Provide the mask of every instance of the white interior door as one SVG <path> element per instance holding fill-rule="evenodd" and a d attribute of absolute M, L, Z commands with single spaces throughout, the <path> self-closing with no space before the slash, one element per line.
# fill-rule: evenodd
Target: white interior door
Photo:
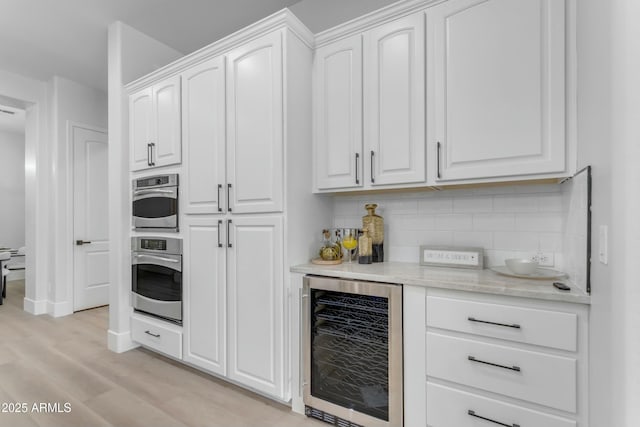
<path fill-rule="evenodd" d="M 73 196 L 74 202 L 73 216 L 74 226 L 74 311 L 108 304 L 109 284 L 108 272 L 109 260 L 108 221 L 108 182 L 107 133 L 76 126 L 72 126 L 74 192 Z"/>

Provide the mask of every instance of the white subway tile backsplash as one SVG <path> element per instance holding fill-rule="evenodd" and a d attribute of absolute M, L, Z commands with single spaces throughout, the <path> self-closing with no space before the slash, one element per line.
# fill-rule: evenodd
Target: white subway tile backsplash
<path fill-rule="evenodd" d="M 566 213 L 570 205 L 565 199 L 560 186 L 556 184 L 544 185 L 518 185 L 425 192 L 421 191 L 370 195 L 334 196 L 334 210 L 333 227 L 361 227 L 362 217 L 367 214 L 363 206 L 367 203 L 378 203 L 377 213 L 385 218 L 385 259 L 392 261 L 419 262 L 419 245 L 464 246 L 476 246 L 484 248 L 486 266 L 504 265 L 504 259 L 518 257 L 530 257 L 540 251 L 554 254 L 556 261 L 563 259 L 560 253 L 565 248 L 563 234 L 570 224 L 565 224 Z"/>
<path fill-rule="evenodd" d="M 489 213 L 485 214 L 473 214 L 473 231 L 510 231 L 515 230 L 515 214 L 511 213 Z"/>
<path fill-rule="evenodd" d="M 497 195 L 499 196 L 494 196 L 493 207 L 494 212 L 534 212 L 538 211 L 538 200 L 536 196 L 526 195 Z"/>
<path fill-rule="evenodd" d="M 561 212 L 554 213 L 520 213 L 516 214 L 516 230 L 519 231 L 550 232 L 562 232 L 563 226 L 563 216 Z"/>
<path fill-rule="evenodd" d="M 465 232 L 453 232 L 453 246 L 465 246 L 480 247 L 484 249 L 491 249 L 493 246 L 493 233 L 489 232 L 463 231 Z"/>
<path fill-rule="evenodd" d="M 539 250 L 543 252 L 563 252 L 563 233 L 539 233 Z"/>
<path fill-rule="evenodd" d="M 436 245 L 449 246 L 453 245 L 453 232 L 447 231 L 417 231 L 415 233 L 417 238 L 418 246 L 425 245 Z"/>
<path fill-rule="evenodd" d="M 534 232 L 494 232 L 493 248 L 501 250 L 518 251 L 538 251 L 539 241 L 538 234 Z"/>
<path fill-rule="evenodd" d="M 386 247 L 385 245 L 385 260 L 399 262 L 412 262 L 417 263 L 420 261 L 419 248 L 415 246 L 394 246 Z"/>
<path fill-rule="evenodd" d="M 490 212 L 493 210 L 493 198 L 489 196 L 479 197 L 463 197 L 457 198 L 453 200 L 453 213 L 467 213 Z"/>
<path fill-rule="evenodd" d="M 537 196 L 538 198 L 539 211 L 544 212 L 563 212 L 565 207 L 564 198 L 562 193 L 549 193 L 545 194 L 540 194 Z"/>
<path fill-rule="evenodd" d="M 425 199 L 418 201 L 418 212 L 421 214 L 444 213 L 453 213 L 453 199 L 449 197 L 433 197 Z"/>
<path fill-rule="evenodd" d="M 465 231 L 470 231 L 473 229 L 472 224 L 472 215 L 468 214 L 447 214 L 443 215 L 435 215 L 435 226 L 437 230 Z"/>

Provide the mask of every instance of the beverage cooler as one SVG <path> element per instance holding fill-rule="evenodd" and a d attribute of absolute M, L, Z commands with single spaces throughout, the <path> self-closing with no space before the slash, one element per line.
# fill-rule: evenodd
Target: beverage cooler
<path fill-rule="evenodd" d="M 342 427 L 364 426 L 371 427 L 391 427 L 402 426 L 403 418 L 402 287 L 398 285 L 307 276 L 304 280 L 303 297 L 303 348 L 304 364 L 303 395 L 306 415 Z"/>

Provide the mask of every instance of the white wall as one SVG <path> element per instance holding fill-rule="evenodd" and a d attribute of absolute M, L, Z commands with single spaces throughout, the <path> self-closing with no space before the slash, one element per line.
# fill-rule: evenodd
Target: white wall
<path fill-rule="evenodd" d="M 25 155 L 25 133 L 19 133 L 0 131 L 0 247 L 18 248 L 25 245 L 25 171 L 24 167 Z"/>
<path fill-rule="evenodd" d="M 591 338 L 590 346 L 591 414 L 591 425 L 630 427 L 640 425 L 640 341 L 637 336 L 640 329 L 640 288 L 637 275 L 640 235 L 637 218 L 640 218 L 639 170 L 636 164 L 640 156 L 640 110 L 640 88 L 637 75 L 640 75 L 640 28 L 635 21 L 640 14 L 640 3 L 635 0 L 580 0 L 578 4 L 578 133 L 580 165 L 593 164 L 593 225 L 592 229 L 594 254 L 592 273 Z M 598 261 L 599 233 L 600 224 L 609 226 L 609 262 L 606 266 Z"/>
<path fill-rule="evenodd" d="M 288 8 L 313 32 L 317 33 L 353 19 L 388 5 L 397 2 L 396 0 L 303 0 Z"/>
<path fill-rule="evenodd" d="M 51 157 L 53 165 L 51 179 L 54 184 L 49 195 L 53 213 L 48 220 L 52 236 L 51 248 L 48 252 L 53 271 L 51 284 L 48 294 L 48 312 L 55 317 L 73 313 L 73 214 L 73 189 L 71 184 L 73 172 L 71 136 L 69 129 L 72 123 L 85 125 L 107 131 L 107 95 L 102 91 L 88 87 L 67 79 L 55 76 L 48 83 L 50 102 Z"/>
<path fill-rule="evenodd" d="M 131 340 L 129 318 L 131 311 L 129 300 L 130 290 L 130 235 L 129 200 L 130 184 L 128 180 L 129 172 L 128 117 L 128 98 L 123 85 L 152 71 L 182 56 L 179 52 L 120 22 L 115 22 L 108 27 L 108 101 L 109 121 L 108 125 L 109 137 L 109 206 L 110 265 L 109 274 L 111 286 L 110 296 L 108 346 L 112 351 L 121 352 L 136 346 Z"/>

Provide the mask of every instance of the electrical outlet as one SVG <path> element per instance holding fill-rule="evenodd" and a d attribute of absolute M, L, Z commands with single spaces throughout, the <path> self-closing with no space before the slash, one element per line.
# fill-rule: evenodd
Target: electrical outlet
<path fill-rule="evenodd" d="M 537 252 L 531 256 L 531 259 L 538 262 L 540 266 L 547 267 L 553 267 L 554 265 L 554 254 L 551 252 Z"/>

